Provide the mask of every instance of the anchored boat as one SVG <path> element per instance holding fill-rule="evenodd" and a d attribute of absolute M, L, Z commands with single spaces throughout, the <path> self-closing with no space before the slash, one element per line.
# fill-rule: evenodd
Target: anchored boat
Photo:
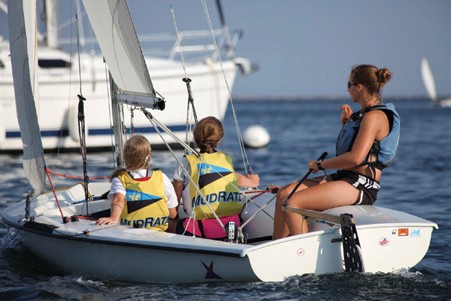
<path fill-rule="evenodd" d="M 42 143 L 45 151 L 77 151 L 80 146 L 78 127 L 78 99 L 76 95 L 81 93 L 86 100 L 84 105 L 86 136 L 86 145 L 91 150 L 112 150 L 112 124 L 109 80 L 102 53 L 96 48 L 83 47 L 79 53 L 72 54 L 63 50 L 64 40 L 58 38 L 58 11 L 70 5 L 56 0 L 46 0 L 46 29 L 46 40 L 38 43 L 37 60 L 37 70 L 39 82 L 39 89 L 37 89 L 36 108 L 41 130 Z M 237 73 L 249 74 L 252 66 L 247 59 L 235 57 L 234 50 L 240 35 L 239 31 L 233 32 L 233 36 L 226 36 L 222 29 L 212 29 L 219 48 L 215 53 L 210 30 L 178 32 L 172 35 L 159 35 L 145 36 L 146 46 L 145 64 L 152 73 L 152 82 L 167 105 L 164 112 L 154 112 L 155 116 L 163 123 L 180 139 L 184 138 L 186 126 L 186 110 L 187 88 L 182 79 L 189 75 L 198 114 L 202 116 L 215 116 L 222 121 L 229 102 L 229 89 L 232 90 Z M 22 152 L 21 133 L 17 118 L 9 42 L 0 37 L 0 102 L 2 109 L 0 113 L 0 153 Z M 132 122 L 136 132 L 144 134 L 153 144 L 154 149 L 165 148 L 158 135 L 144 116 L 137 114 Z M 158 49 L 169 44 L 174 46 L 163 52 L 151 51 L 154 47 Z M 0 1 L 0 12 L 8 13 L 6 4 Z M 165 135 L 166 139 L 174 146 L 179 146 L 171 136 Z M 217 58 L 218 54 L 227 57 L 220 62 Z M 125 120 L 127 127 L 131 127 L 130 119 Z M 73 41 L 70 47 L 74 48 L 77 43 Z"/>

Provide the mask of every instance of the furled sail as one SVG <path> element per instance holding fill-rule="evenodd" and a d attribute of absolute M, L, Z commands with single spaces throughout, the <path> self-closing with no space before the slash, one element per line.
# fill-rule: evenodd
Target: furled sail
<path fill-rule="evenodd" d="M 83 3 L 94 31 L 107 65 L 114 80 L 120 91 L 117 96 L 119 102 L 142 106 L 149 108 L 155 108 L 158 102 L 142 52 L 126 1 L 124 0 L 84 0 Z"/>
<path fill-rule="evenodd" d="M 33 189 L 36 194 L 42 193 L 45 187 L 45 166 L 44 155 L 37 115 L 35 101 L 38 97 L 37 84 L 37 62 L 36 13 L 36 1 L 30 0 L 8 0 L 9 37 L 16 104 L 16 108 L 23 146 L 23 164 L 26 176 Z"/>

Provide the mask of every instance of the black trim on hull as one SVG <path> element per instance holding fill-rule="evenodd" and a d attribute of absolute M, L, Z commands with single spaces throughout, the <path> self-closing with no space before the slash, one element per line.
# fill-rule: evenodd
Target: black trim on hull
<path fill-rule="evenodd" d="M 21 229 L 25 231 L 30 230 L 30 232 L 41 232 L 49 234 L 52 234 L 54 230 L 58 228 L 59 227 L 54 226 L 30 221 L 25 223 Z"/>

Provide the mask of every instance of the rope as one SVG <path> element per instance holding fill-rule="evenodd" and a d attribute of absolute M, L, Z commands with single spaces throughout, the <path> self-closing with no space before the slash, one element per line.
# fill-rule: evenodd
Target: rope
<path fill-rule="evenodd" d="M 176 38 L 178 47 L 179 47 L 183 70 L 184 70 L 185 78 L 188 78 L 187 73 L 185 66 L 185 62 L 183 52 L 183 50 L 181 46 L 181 41 L 177 24 L 176 20 L 175 11 L 172 5 L 172 0 L 169 0 L 169 4 L 172 17 L 176 34 Z"/>
<path fill-rule="evenodd" d="M 149 120 L 164 143 L 177 162 L 182 168 L 184 174 L 186 175 L 190 182 L 195 188 L 198 195 L 205 199 L 205 196 L 204 196 L 179 159 L 162 135 L 159 127 L 163 129 L 165 132 L 178 141 L 183 145 L 183 144 L 170 130 L 153 117 L 151 113 L 144 108 L 141 109 L 147 118 Z M 245 194 L 241 193 L 241 196 L 245 197 L 246 206 L 248 202 L 251 202 L 260 208 L 242 225 L 238 229 L 239 236 L 240 237 L 236 238 L 243 242 L 242 235 L 242 228 L 252 220 L 258 213 L 262 211 L 270 217 L 273 218 L 265 211 L 263 211 L 265 207 L 269 204 L 274 200 L 275 196 L 270 200 L 262 206 L 260 206 L 252 200 L 256 197 L 264 193 L 271 191 L 271 188 L 256 195 L 252 199 Z M 208 202 L 205 202 L 208 207 L 219 224 L 224 230 L 227 234 L 227 232 L 224 225 L 220 219 L 217 215 L 215 211 Z M 191 220 L 196 221 L 195 216 L 195 208 L 194 206 L 192 212 L 189 217 L 191 218 L 188 224 L 183 233 L 184 234 L 189 227 Z M 184 145 L 184 146 L 188 148 L 195 154 L 199 157 L 202 163 L 202 158 L 188 145 Z M 228 184 L 233 186 L 235 189 L 239 190 L 239 188 L 231 182 L 226 180 Z M 195 228 L 193 223 L 193 230 L 192 232 L 195 236 Z M 223 177 L 218 171 L 217 174 Z"/>
<path fill-rule="evenodd" d="M 182 47 L 181 46 L 181 40 L 178 28 L 174 9 L 171 0 L 169 2 L 169 4 L 176 34 L 177 46 L 179 47 L 182 64 L 185 76 L 183 80 L 186 84 L 188 95 L 187 109 L 186 128 L 186 140 L 185 144 L 181 143 L 185 148 L 185 152 L 190 151 L 199 157 L 198 153 L 188 146 L 189 140 L 190 124 L 189 120 L 190 106 L 192 107 L 194 119 L 196 125 L 198 121 L 190 86 L 191 79 L 187 75 L 185 64 L 185 60 Z M 231 90 L 227 80 L 222 62 L 220 57 L 219 48 L 214 33 L 207 7 L 205 1 L 202 1 L 205 13 L 215 47 L 215 53 L 220 64 L 223 76 L 227 89 L 231 104 L 242 157 L 246 172 L 252 174 L 252 169 L 248 160 L 238 122 L 231 95 Z M 200 191 L 200 190 L 188 173 L 175 154 L 170 146 L 163 137 L 158 127 L 162 129 L 176 141 L 180 142 L 180 140 L 166 127 L 160 123 L 146 110 L 142 108 L 143 112 L 154 127 L 167 147 L 174 157 L 194 186 L 201 197 L 205 198 Z M 206 203 L 209 208 L 218 222 L 225 231 L 223 224 L 210 205 L 211 204 Z M 232 185 L 238 190 L 240 189 L 230 182 L 229 182 Z M 195 208 L 193 208 L 193 214 L 195 214 Z"/>
<path fill-rule="evenodd" d="M 254 204 L 258 206 L 259 208 L 246 222 L 242 224 L 240 228 L 244 228 L 251 220 L 255 218 L 255 216 L 259 213 L 265 208 L 274 200 L 277 195 L 276 195 L 273 197 L 267 202 L 262 206 L 261 207 L 259 206 L 254 202 Z M 271 216 L 266 213 L 266 211 L 262 211 L 264 212 L 273 219 L 275 219 L 271 217 Z M 262 195 L 260 194 L 256 196 L 255 197 Z"/>
<path fill-rule="evenodd" d="M 85 177 L 79 176 L 75 176 L 59 173 L 52 171 L 47 167 L 46 168 L 46 173 L 49 174 L 55 175 L 61 177 L 72 179 L 83 180 L 84 178 Z M 90 182 L 91 181 L 95 181 L 107 179 L 110 177 L 108 176 L 103 176 L 99 177 L 89 177 Z"/>
<path fill-rule="evenodd" d="M 160 128 L 176 141 L 181 144 L 184 148 L 188 149 L 191 152 L 198 155 L 198 152 L 185 143 L 181 140 L 168 128 L 163 124 L 153 117 L 153 115 L 143 107 L 141 107 L 141 110 L 157 131 L 157 133 L 161 135 L 156 126 L 156 125 Z M 162 138 L 163 142 L 167 145 L 166 141 Z"/>
<path fill-rule="evenodd" d="M 130 135 L 131 137 L 134 133 L 135 126 L 134 125 L 134 110 L 137 108 L 133 106 L 133 107 L 130 108 Z"/>
<path fill-rule="evenodd" d="M 78 105 L 78 128 L 80 140 L 80 153 L 82 157 L 83 163 L 84 186 L 85 199 L 88 203 L 89 195 L 88 188 L 89 180 L 87 168 L 86 138 L 85 120 L 84 109 L 84 102 L 86 99 L 83 95 L 82 90 L 81 69 L 80 46 L 80 36 L 79 31 L 77 25 L 77 46 L 78 54 L 79 76 L 79 82 L 80 92 L 77 96 L 79 100 Z M 75 14 L 76 21 L 78 25 L 78 16 L 79 15 Z M 86 203 L 86 211 L 88 209 L 88 205 Z M 87 215 L 89 215 L 88 211 L 87 211 Z"/>
<path fill-rule="evenodd" d="M 186 120 L 186 134 L 185 141 L 188 145 L 190 140 L 189 134 L 192 130 L 191 123 L 189 119 L 190 115 L 190 106 L 191 104 L 194 119 L 194 123 L 197 124 L 198 120 L 196 110 L 194 104 L 194 100 L 192 96 L 191 88 L 190 83 L 192 81 L 188 76 L 186 69 L 186 65 L 184 55 L 183 49 L 181 43 L 182 40 L 180 36 L 180 32 L 179 32 L 174 9 L 171 0 L 169 0 L 169 4 L 172 17 L 176 34 L 176 42 L 179 49 L 182 63 L 182 67 L 184 72 L 184 78 L 182 79 L 186 84 L 188 95 L 187 109 Z"/>
<path fill-rule="evenodd" d="M 50 186 L 54 196 L 55 200 L 56 203 L 60 213 L 63 223 L 65 223 L 65 219 L 57 196 L 56 193 L 55 189 L 51 180 L 50 174 L 48 173 L 47 172 L 47 167 L 45 167 L 46 174 L 48 178 Z"/>
<path fill-rule="evenodd" d="M 187 148 L 199 157 L 202 163 L 202 159 L 198 156 L 200 155 L 188 145 L 184 145 L 170 130 L 153 117 L 151 113 L 144 108 L 140 108 L 151 123 L 154 127 L 156 131 L 171 153 L 174 157 L 178 164 L 181 166 L 184 173 L 190 181 L 195 188 L 198 194 L 204 199 L 206 199 L 194 181 L 190 176 L 187 170 L 186 170 L 181 162 L 170 146 L 164 138 L 161 133 L 159 127 L 163 129 L 163 130 L 177 141 Z M 207 206 L 211 211 L 214 216 L 225 232 L 224 225 L 208 202 L 206 202 Z M 250 201 L 253 202 L 251 198 L 250 198 L 244 194 L 240 194 L 246 199 L 246 202 Z M 239 188 L 231 182 L 227 181 L 229 185 L 232 185 L 235 189 L 239 190 Z M 191 216 L 192 218 L 194 213 L 195 216 L 195 208 L 193 208 L 193 212 Z M 223 177 L 218 171 L 217 174 Z M 264 209 L 263 207 L 260 211 Z"/>
<path fill-rule="evenodd" d="M 208 10 L 207 5 L 205 0 L 201 0 L 203 7 L 205 16 L 207 20 L 211 34 L 215 47 L 215 52 L 220 65 L 229 96 L 235 125 L 241 153 L 244 166 L 245 169 L 248 174 L 253 174 L 252 168 L 249 162 L 245 149 L 244 144 L 239 126 L 237 117 L 232 98 L 231 91 L 229 84 L 227 80 L 221 58 L 220 56 L 218 44 L 215 37 L 211 20 Z"/>
<path fill-rule="evenodd" d="M 174 157 L 180 166 L 182 166 L 183 171 L 188 175 L 188 177 L 193 185 L 196 189 L 199 194 L 202 198 L 206 199 L 194 181 L 189 175 L 187 171 L 183 166 L 180 161 L 175 154 L 170 146 L 164 138 L 160 131 L 158 127 L 162 125 L 162 124 L 157 121 L 148 111 L 143 108 L 142 109 L 142 110 L 147 118 L 151 122 L 159 136 L 166 145 L 168 149 Z M 222 222 L 208 202 L 206 202 L 206 203 L 208 207 L 211 211 L 216 219 L 223 229 L 225 228 Z M 171 131 L 165 127 L 161 129 L 165 128 L 169 131 Z M 195 211 L 193 207 L 193 209 L 193 214 Z M 193 149 L 192 152 L 196 153 Z"/>
<path fill-rule="evenodd" d="M 186 84 L 187 89 L 188 93 L 187 109 L 186 122 L 186 129 L 185 134 L 186 132 L 185 143 L 189 145 L 190 139 L 190 134 L 192 131 L 192 124 L 189 120 L 190 105 L 191 105 L 195 124 L 197 124 L 198 120 L 196 110 L 194 104 L 194 100 L 192 96 L 190 83 L 191 79 L 186 77 L 182 79 Z M 185 154 L 189 154 L 186 151 Z"/>

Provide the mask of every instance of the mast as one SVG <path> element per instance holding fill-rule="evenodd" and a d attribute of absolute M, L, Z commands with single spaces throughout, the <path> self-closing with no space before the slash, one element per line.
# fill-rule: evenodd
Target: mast
<path fill-rule="evenodd" d="M 47 42 L 47 46 L 56 50 L 59 46 L 58 37 L 58 0 L 47 0 L 44 2 L 45 10 L 45 15 L 47 36 L 46 40 Z"/>
<path fill-rule="evenodd" d="M 116 167 L 121 168 L 125 167 L 123 156 L 123 148 L 125 141 L 125 127 L 123 123 L 123 119 L 124 115 L 123 110 L 123 104 L 118 102 L 117 97 L 117 86 L 115 83 L 113 77 L 109 73 L 110 83 L 111 96 L 112 108 L 113 130 L 115 142 L 114 145 L 115 149 L 114 151 L 116 158 Z"/>

